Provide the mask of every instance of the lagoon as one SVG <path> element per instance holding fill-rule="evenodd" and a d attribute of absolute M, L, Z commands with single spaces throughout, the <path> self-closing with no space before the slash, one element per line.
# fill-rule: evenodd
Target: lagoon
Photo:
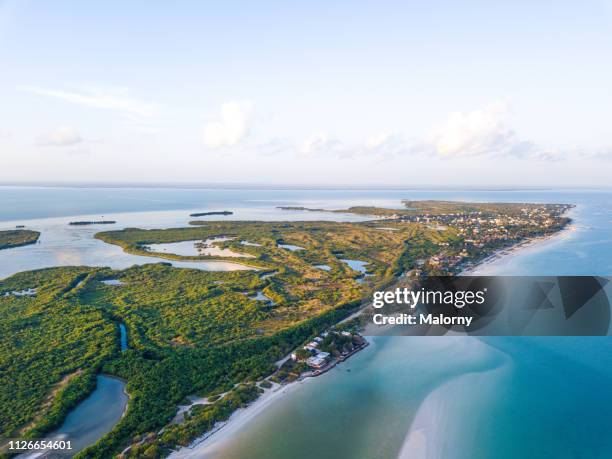
<path fill-rule="evenodd" d="M 287 244 L 283 244 L 279 243 L 278 246 L 278 247 L 286 249 L 292 251 L 298 251 L 305 250 L 304 247 L 299 246 L 295 245 Z"/>
<path fill-rule="evenodd" d="M 104 375 L 98 375 L 96 388 L 87 398 L 80 403 L 68 414 L 61 427 L 47 436 L 46 440 L 59 439 L 70 440 L 72 444 L 72 454 L 92 445 L 104 435 L 111 431 L 124 414 L 128 401 L 128 396 L 125 392 L 125 383 L 117 378 Z M 18 456 L 24 458 L 34 458 L 34 453 Z"/>
<path fill-rule="evenodd" d="M 136 264 L 169 263 L 176 267 L 217 271 L 245 270 L 254 268 L 235 263 L 215 260 L 195 261 L 184 261 L 170 260 L 160 257 L 135 255 L 123 251 L 121 247 L 103 242 L 94 238 L 94 234 L 100 230 L 86 226 L 67 226 L 65 217 L 57 219 L 40 219 L 27 222 L 29 228 L 37 227 L 42 233 L 38 243 L 26 246 L 3 250 L 0 262 L 0 279 L 21 271 L 58 266 L 105 266 L 114 269 L 124 269 Z M 157 222 L 160 227 L 176 226 L 173 213 L 166 214 L 137 214 L 123 215 L 123 225 L 115 225 L 117 229 L 127 226 L 135 226 L 140 219 L 143 227 L 158 226 L 151 222 Z M 13 224 L 4 222 L 0 225 L 1 229 Z"/>
<path fill-rule="evenodd" d="M 255 295 L 249 298 L 258 301 L 266 302 L 272 305 L 276 304 L 273 300 L 264 294 L 263 291 L 257 291 Z"/>
<path fill-rule="evenodd" d="M 368 262 L 361 261 L 359 260 L 345 259 L 339 259 L 346 264 L 352 269 L 361 273 L 362 274 L 366 274 L 367 270 L 366 266 L 368 265 Z"/>
<path fill-rule="evenodd" d="M 26 246 L 3 250 L 0 260 L 0 279 L 22 271 L 58 266 L 104 266 L 116 269 L 124 269 L 134 265 L 160 262 L 171 263 L 174 267 L 219 271 L 243 270 L 255 268 L 226 261 L 179 261 L 129 254 L 123 251 L 120 247 L 105 243 L 92 237 L 102 229 L 88 226 L 69 226 L 69 222 L 75 220 L 86 221 L 104 219 L 116 220 L 113 230 L 135 227 L 144 229 L 186 227 L 193 218 L 189 216 L 190 212 L 209 208 L 234 207 L 234 214 L 223 218 L 227 220 L 262 220 L 266 221 L 289 220 L 317 220 L 364 221 L 366 217 L 349 214 L 322 212 L 294 213 L 277 209 L 275 203 L 290 204 L 300 197 L 323 199 L 331 206 L 342 207 L 342 202 L 332 198 L 333 194 L 328 191 L 289 191 L 284 195 L 266 190 L 247 190 L 165 189 L 29 187 L 0 187 L 0 230 L 11 229 L 21 225 L 42 232 L 38 243 Z M 352 203 L 353 193 L 348 192 L 347 201 Z"/>
<path fill-rule="evenodd" d="M 205 256 L 255 258 L 249 254 L 235 252 L 230 249 L 217 247 L 215 243 L 230 241 L 235 238 L 227 237 L 213 237 L 205 240 L 196 240 L 167 243 L 163 243 L 151 244 L 143 247 L 152 252 L 173 254 L 183 256 Z"/>

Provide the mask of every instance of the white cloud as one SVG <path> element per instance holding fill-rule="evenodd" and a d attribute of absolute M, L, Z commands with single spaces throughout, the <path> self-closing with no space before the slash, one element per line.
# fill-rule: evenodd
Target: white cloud
<path fill-rule="evenodd" d="M 30 93 L 42 96 L 56 98 L 67 102 L 94 108 L 106 109 L 119 111 L 127 115 L 142 117 L 150 117 L 155 115 L 159 112 L 157 104 L 149 102 L 140 101 L 130 96 L 130 92 L 126 89 L 99 90 L 77 91 L 71 91 L 59 90 L 36 87 L 22 87 L 21 89 Z"/>
<path fill-rule="evenodd" d="M 476 156 L 505 157 L 538 161 L 559 161 L 567 158 L 567 152 L 548 149 L 529 140 L 522 139 L 506 123 L 508 109 L 506 104 L 496 103 L 483 108 L 467 112 L 456 112 L 450 115 L 445 122 L 432 129 L 428 138 L 423 142 L 410 148 L 410 150 L 450 158 Z"/>
<path fill-rule="evenodd" d="M 584 159 L 589 160 L 593 160 L 612 161 L 612 147 L 604 147 L 602 148 L 597 148 L 593 150 L 585 151 L 587 150 L 582 150 L 578 152 L 578 156 Z"/>
<path fill-rule="evenodd" d="M 483 109 L 474 110 L 469 112 L 454 112 L 445 122 L 433 128 L 426 142 L 433 149 L 436 154 L 447 157 L 504 154 L 523 155 L 532 147 L 532 143 L 519 140 L 514 132 L 506 126 L 505 120 L 507 111 L 505 104 L 490 104 Z"/>
<path fill-rule="evenodd" d="M 409 149 L 399 136 L 393 134 L 385 133 L 372 136 L 361 142 L 346 142 L 330 135 L 324 132 L 318 132 L 310 136 L 298 147 L 292 149 L 297 150 L 298 154 L 305 156 L 321 156 L 343 158 L 363 156 L 367 157 L 380 156 L 392 156 L 401 154 L 410 153 Z"/>
<path fill-rule="evenodd" d="M 255 146 L 256 153 L 266 156 L 271 156 L 285 153 L 295 151 L 295 144 L 288 139 L 280 137 L 276 137 Z"/>
<path fill-rule="evenodd" d="M 504 127 L 501 118 L 504 112 L 503 107 L 495 106 L 490 106 L 482 110 L 476 110 L 466 113 L 458 112 L 452 113 L 446 121 L 432 130 L 430 136 L 430 140 L 437 153 L 444 156 L 473 155 L 488 153 L 513 135 L 513 134 Z"/>
<path fill-rule="evenodd" d="M 337 139 L 330 137 L 330 135 L 324 132 L 320 132 L 311 135 L 304 141 L 300 149 L 300 153 L 307 156 L 321 155 L 332 156 L 336 156 L 343 153 L 342 142 Z"/>
<path fill-rule="evenodd" d="M 456 158 L 480 156 L 493 157 L 502 157 L 538 161 L 559 161 L 567 158 L 567 152 L 547 149 L 528 140 L 521 139 L 506 123 L 507 108 L 505 104 L 496 103 L 473 111 L 452 113 L 445 121 L 432 129 L 429 135 L 417 140 L 407 141 L 401 134 L 384 131 L 366 138 L 361 141 L 348 141 L 330 135 L 324 131 L 314 133 L 300 143 L 287 140 L 270 142 L 259 146 L 258 152 L 264 154 L 292 153 L 302 156 L 337 158 L 361 158 L 390 159 L 394 157 L 414 155 L 448 158 Z"/>
<path fill-rule="evenodd" d="M 414 153 L 400 136 L 396 134 L 382 133 L 368 138 L 365 142 L 364 154 L 370 155 L 374 154 L 387 157 L 405 154 L 409 154 Z"/>
<path fill-rule="evenodd" d="M 379 148 L 389 141 L 392 136 L 388 133 L 384 133 L 376 135 L 367 138 L 365 144 L 367 148 L 373 150 Z"/>
<path fill-rule="evenodd" d="M 253 113 L 253 104 L 248 101 L 231 101 L 221 105 L 221 118 L 219 121 L 211 122 L 204 127 L 203 138 L 205 146 L 212 149 L 234 146 L 243 140 L 248 134 L 251 128 Z"/>
<path fill-rule="evenodd" d="M 72 126 L 67 125 L 59 127 L 53 131 L 42 135 L 37 139 L 37 144 L 43 146 L 70 146 L 78 144 L 82 142 L 82 139 L 77 129 Z"/>

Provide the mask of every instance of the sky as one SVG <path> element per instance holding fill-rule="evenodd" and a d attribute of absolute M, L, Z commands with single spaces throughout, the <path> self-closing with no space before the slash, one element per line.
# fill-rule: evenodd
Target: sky
<path fill-rule="evenodd" d="M 610 186 L 612 169 L 612 0 L 596 1 L 337 1 L 279 2 L 265 1 L 108 1 L 103 2 L 0 0 L 0 182 L 37 182 L 230 183 L 287 185 L 492 186 Z"/>

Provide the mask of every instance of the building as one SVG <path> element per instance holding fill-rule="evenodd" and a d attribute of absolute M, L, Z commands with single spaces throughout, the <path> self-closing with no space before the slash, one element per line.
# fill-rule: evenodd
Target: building
<path fill-rule="evenodd" d="M 314 356 L 307 359 L 306 362 L 310 367 L 314 368 L 319 369 L 325 366 L 329 359 L 330 355 L 328 352 L 320 352 Z"/>

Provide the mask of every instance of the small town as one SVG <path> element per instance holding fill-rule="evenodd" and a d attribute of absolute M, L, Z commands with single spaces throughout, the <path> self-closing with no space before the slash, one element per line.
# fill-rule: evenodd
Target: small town
<path fill-rule="evenodd" d="M 290 356 L 270 379 L 279 383 L 288 383 L 303 378 L 318 376 L 328 371 L 351 356 L 369 345 L 368 341 L 358 333 L 332 330 L 324 332 L 290 354 Z"/>
<path fill-rule="evenodd" d="M 442 250 L 437 254 L 425 259 L 420 259 L 416 262 L 419 267 L 410 274 L 417 277 L 423 274 L 436 275 L 457 273 L 491 255 L 493 251 L 510 247 L 518 242 L 553 234 L 568 224 L 571 220 L 563 215 L 574 205 L 564 204 L 547 204 L 537 206 L 531 205 L 514 209 L 510 212 L 488 211 L 455 212 L 431 214 L 425 213 L 414 215 L 399 213 L 382 217 L 385 221 L 422 223 L 437 229 L 442 230 L 452 227 L 457 230 L 459 237 L 457 242 L 438 242 Z"/>

